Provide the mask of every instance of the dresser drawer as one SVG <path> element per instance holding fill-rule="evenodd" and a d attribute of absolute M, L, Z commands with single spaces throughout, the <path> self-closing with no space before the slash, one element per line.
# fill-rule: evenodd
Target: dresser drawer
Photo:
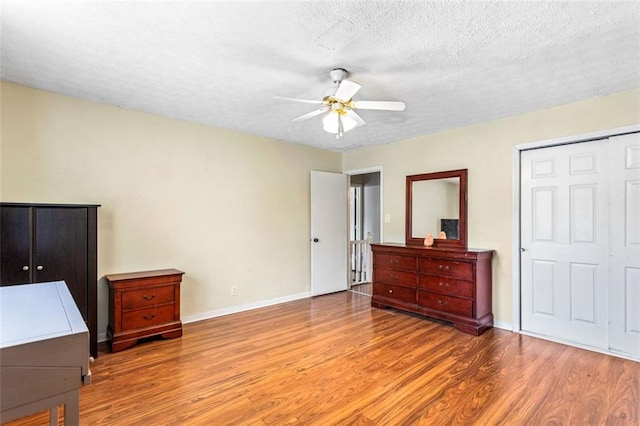
<path fill-rule="evenodd" d="M 417 285 L 417 274 L 414 272 L 410 272 L 387 269 L 375 268 L 374 271 L 374 278 L 376 282 L 384 282 L 389 284 L 393 284 L 401 286 L 415 289 Z"/>
<path fill-rule="evenodd" d="M 164 304 L 174 302 L 175 290 L 173 285 L 167 285 L 169 286 L 147 288 L 147 289 L 131 291 L 126 291 L 122 292 L 122 307 L 123 311 L 140 308 L 150 307 Z"/>
<path fill-rule="evenodd" d="M 174 321 L 174 304 L 169 304 L 167 305 L 125 312 L 122 313 L 122 328 L 125 330 L 137 329 L 154 326 L 167 323 Z"/>
<path fill-rule="evenodd" d="M 474 288 L 473 282 L 469 281 L 459 280 L 447 277 L 431 275 L 419 275 L 418 280 L 418 288 L 435 292 L 447 295 L 469 298 L 473 298 Z"/>
<path fill-rule="evenodd" d="M 435 310 L 462 316 L 471 317 L 473 312 L 473 304 L 472 300 L 452 297 L 430 292 L 422 291 L 417 291 L 417 303 L 422 306 Z"/>
<path fill-rule="evenodd" d="M 382 283 L 374 283 L 374 295 L 385 298 L 397 300 L 405 302 L 412 304 L 416 304 L 416 290 L 398 286 L 384 284 Z"/>
<path fill-rule="evenodd" d="M 420 258 L 418 262 L 419 263 L 418 268 L 419 272 L 468 280 L 473 280 L 473 264 L 470 262 L 463 262 L 433 258 Z"/>
<path fill-rule="evenodd" d="M 390 269 L 406 270 L 411 271 L 416 271 L 416 257 L 412 256 L 408 256 L 389 254 L 379 254 L 375 253 L 374 256 L 374 267 Z"/>

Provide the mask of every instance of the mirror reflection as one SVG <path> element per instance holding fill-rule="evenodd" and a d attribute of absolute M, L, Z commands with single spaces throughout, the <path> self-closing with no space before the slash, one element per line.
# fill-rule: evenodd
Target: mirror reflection
<path fill-rule="evenodd" d="M 418 181 L 412 183 L 413 198 L 412 203 L 412 238 L 424 238 L 429 231 L 436 239 L 440 231 L 445 231 L 447 239 L 455 240 L 459 239 L 460 183 L 459 177 Z"/>
<path fill-rule="evenodd" d="M 422 245 L 446 248 L 466 248 L 467 242 L 467 169 L 452 170 L 406 176 L 406 197 L 405 244 L 410 245 Z M 446 238 L 438 238 L 441 231 L 445 232 Z M 425 238 L 429 233 L 434 238 Z"/>

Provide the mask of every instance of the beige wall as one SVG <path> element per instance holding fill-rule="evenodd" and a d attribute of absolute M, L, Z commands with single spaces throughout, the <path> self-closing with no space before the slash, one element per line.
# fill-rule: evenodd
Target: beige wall
<path fill-rule="evenodd" d="M 1 83 L 1 101 L 0 200 L 7 201 L 103 204 L 99 211 L 99 276 L 114 273 L 174 267 L 186 272 L 182 289 L 182 317 L 192 317 L 234 306 L 305 294 L 310 291 L 309 194 L 310 170 L 341 171 L 340 154 L 99 104 L 6 83 Z M 99 332 L 105 333 L 109 299 L 105 282 L 102 278 L 99 284 Z M 231 297 L 231 285 L 239 286 L 239 296 Z"/>
<path fill-rule="evenodd" d="M 111 273 L 172 267 L 186 271 L 182 294 L 183 317 L 195 318 L 237 306 L 306 294 L 310 291 L 309 214 L 309 170 L 341 171 L 383 166 L 384 211 L 393 219 L 384 226 L 384 240 L 391 243 L 404 241 L 404 181 L 406 175 L 462 168 L 469 169 L 469 246 L 496 249 L 494 264 L 494 311 L 497 321 L 508 325 L 512 320 L 512 149 L 514 145 L 640 123 L 640 89 L 383 146 L 346 152 L 340 154 L 89 102 L 1 82 L 0 201 L 102 203 L 99 213 L 99 277 Z M 103 279 L 99 285 L 99 330 L 103 334 L 107 323 L 107 290 Z M 239 296 L 230 296 L 230 285 L 239 285 Z"/>
<path fill-rule="evenodd" d="M 468 204 L 468 230 L 470 247 L 496 249 L 494 264 L 494 314 L 497 321 L 507 325 L 512 323 L 512 237 L 512 210 L 513 173 L 512 154 L 514 145 L 592 132 L 640 123 L 640 89 L 634 90 L 527 114 L 413 139 L 388 145 L 346 152 L 343 156 L 343 171 L 379 166 L 383 166 L 384 213 L 391 215 L 391 223 L 384 224 L 384 242 L 404 242 L 405 192 L 405 175 L 465 168 L 469 169 Z"/>

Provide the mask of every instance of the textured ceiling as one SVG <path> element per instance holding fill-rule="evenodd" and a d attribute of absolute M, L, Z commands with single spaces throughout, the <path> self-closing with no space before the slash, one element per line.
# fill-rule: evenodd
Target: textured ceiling
<path fill-rule="evenodd" d="M 640 3 L 636 1 L 560 2 L 397 1 L 125 2 L 1 1 L 1 78 L 6 81 L 113 105 L 312 146 L 339 150 L 387 143 L 626 90 L 640 85 Z M 291 119 L 317 108 L 313 105 L 274 100 L 273 95 L 318 100 L 332 85 L 327 72 L 336 66 L 348 69 L 351 79 L 363 85 L 355 100 L 402 100 L 408 105 L 404 112 L 360 111 L 368 125 L 352 130 L 339 140 L 322 130 L 321 116 L 293 124 Z"/>

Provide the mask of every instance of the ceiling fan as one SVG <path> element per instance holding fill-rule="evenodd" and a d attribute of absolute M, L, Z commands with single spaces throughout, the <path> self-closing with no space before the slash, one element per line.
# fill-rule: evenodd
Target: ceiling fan
<path fill-rule="evenodd" d="M 356 101 L 352 99 L 361 87 L 357 82 L 343 79 L 347 76 L 347 70 L 340 68 L 335 68 L 328 73 L 337 87 L 330 89 L 322 100 L 307 100 L 277 96 L 273 99 L 277 99 L 314 104 L 322 104 L 321 108 L 296 118 L 292 121 L 302 121 L 326 113 L 322 120 L 324 130 L 330 133 L 336 134 L 336 138 L 342 137 L 344 133 L 356 127 L 367 124 L 356 111 L 360 109 L 396 111 L 403 111 L 406 103 L 399 101 Z"/>

